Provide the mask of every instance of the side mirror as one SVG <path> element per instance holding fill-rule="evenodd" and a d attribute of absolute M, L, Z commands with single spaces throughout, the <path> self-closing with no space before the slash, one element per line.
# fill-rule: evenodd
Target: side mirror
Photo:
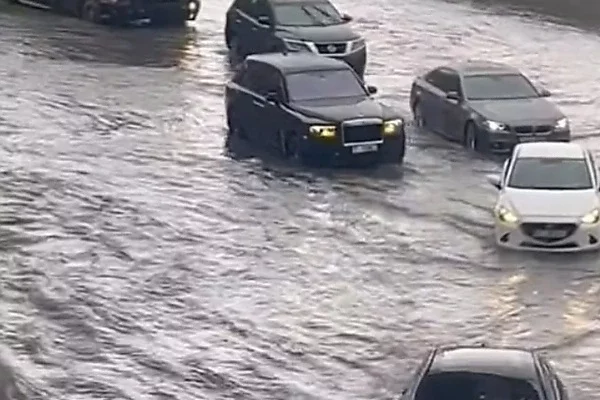
<path fill-rule="evenodd" d="M 371 85 L 367 86 L 367 91 L 370 95 L 375 94 L 379 91 L 378 90 L 377 87 L 373 86 L 369 86 Z"/>
<path fill-rule="evenodd" d="M 343 14 L 342 16 L 342 20 L 345 22 L 349 22 L 353 20 L 353 18 L 349 15 L 347 14 Z"/>
<path fill-rule="evenodd" d="M 501 188 L 501 180 L 500 176 L 496 175 L 488 175 L 487 178 L 488 182 L 497 189 L 500 190 Z"/>
<path fill-rule="evenodd" d="M 459 93 L 454 91 L 453 91 L 446 93 L 446 98 L 449 100 L 453 101 L 458 102 L 461 100 Z"/>
<path fill-rule="evenodd" d="M 269 92 L 265 97 L 266 101 L 270 103 L 276 104 L 279 103 L 279 97 L 277 93 L 275 92 Z"/>
<path fill-rule="evenodd" d="M 543 97 L 549 97 L 551 96 L 551 92 L 548 90 L 544 88 L 540 88 L 538 91 L 540 96 Z"/>
<path fill-rule="evenodd" d="M 269 17 L 267 16 L 259 16 L 258 19 L 258 23 L 265 26 L 271 26 L 271 21 Z"/>

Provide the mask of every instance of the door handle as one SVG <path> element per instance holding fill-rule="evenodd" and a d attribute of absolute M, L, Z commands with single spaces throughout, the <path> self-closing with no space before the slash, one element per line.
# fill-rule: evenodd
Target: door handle
<path fill-rule="evenodd" d="M 257 100 L 253 100 L 253 104 L 260 107 L 264 107 L 265 106 L 264 103 L 261 102 Z"/>

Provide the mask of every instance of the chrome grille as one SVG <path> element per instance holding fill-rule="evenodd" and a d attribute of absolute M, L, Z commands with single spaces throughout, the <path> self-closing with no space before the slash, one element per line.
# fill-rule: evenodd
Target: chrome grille
<path fill-rule="evenodd" d="M 536 133 L 549 133 L 552 131 L 553 127 L 548 125 L 523 125 L 521 126 L 517 126 L 513 127 L 514 131 L 518 134 L 529 135 Z"/>
<path fill-rule="evenodd" d="M 347 46 L 347 42 L 339 42 L 335 43 L 314 43 L 319 53 L 327 55 L 330 54 L 342 54 L 346 53 Z"/>
<path fill-rule="evenodd" d="M 577 224 L 567 223 L 521 223 L 521 229 L 524 234 L 532 238 L 541 242 L 550 243 L 562 240 L 572 235 L 577 228 Z M 546 232 L 554 232 L 553 234 L 549 234 Z"/>
<path fill-rule="evenodd" d="M 350 145 L 362 143 L 379 143 L 383 141 L 382 130 L 383 121 L 380 119 L 362 119 L 358 120 L 345 121 L 341 124 L 343 143 L 346 145 Z"/>

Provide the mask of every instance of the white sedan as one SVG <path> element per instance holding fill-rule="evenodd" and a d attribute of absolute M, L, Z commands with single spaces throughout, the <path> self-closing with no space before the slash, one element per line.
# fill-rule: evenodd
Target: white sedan
<path fill-rule="evenodd" d="M 573 143 L 538 142 L 518 144 L 510 158 L 505 162 L 502 175 L 488 175 L 489 182 L 500 191 L 494 210 L 495 228 L 495 237 L 498 245 L 505 248 L 557 252 L 569 252 L 600 249 L 600 198 L 598 172 L 594 159 L 589 150 Z"/>

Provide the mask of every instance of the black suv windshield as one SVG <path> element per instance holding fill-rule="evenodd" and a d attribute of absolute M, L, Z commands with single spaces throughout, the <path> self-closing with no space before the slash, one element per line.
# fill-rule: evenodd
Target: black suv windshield
<path fill-rule="evenodd" d="M 334 70 L 312 71 L 289 74 L 286 76 L 287 88 L 290 101 L 303 101 L 325 99 L 360 97 L 366 97 L 367 95 L 365 90 L 361 83 L 350 69 L 346 69 Z"/>
<path fill-rule="evenodd" d="M 454 399 L 477 400 L 540 400 L 541 397 L 536 389 L 536 385 L 525 379 L 521 379 L 490 374 L 469 372 L 439 372 L 425 377 L 417 389 L 415 400 L 435 400 Z"/>
<path fill-rule="evenodd" d="M 275 19 L 277 24 L 283 26 L 323 26 L 340 24 L 344 22 L 341 16 L 332 4 L 326 2 L 318 3 L 289 3 L 275 4 L 274 9 Z"/>
<path fill-rule="evenodd" d="M 546 158 L 519 158 L 515 162 L 508 184 L 509 188 L 548 190 L 581 190 L 593 188 L 592 178 L 586 160 L 582 159 Z"/>
<path fill-rule="evenodd" d="M 506 74 L 504 75 L 486 75 L 466 76 L 463 80 L 464 91 L 467 99 L 472 100 L 491 100 L 518 99 L 540 97 L 536 90 L 528 80 L 523 75 L 517 74 Z"/>

